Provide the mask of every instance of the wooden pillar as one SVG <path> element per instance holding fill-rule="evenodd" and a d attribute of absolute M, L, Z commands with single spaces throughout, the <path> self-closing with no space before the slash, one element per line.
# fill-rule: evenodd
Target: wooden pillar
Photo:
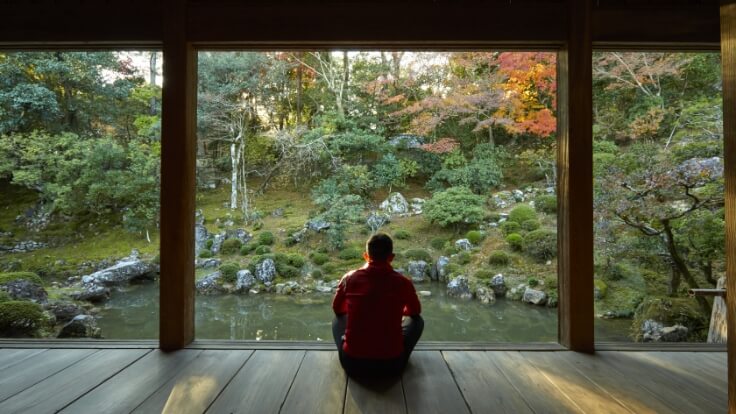
<path fill-rule="evenodd" d="M 728 413 L 736 414 L 736 2 L 732 0 L 723 2 L 720 9 L 721 23 L 721 49 L 723 93 L 724 166 L 725 188 L 726 255 L 727 267 L 726 279 L 727 299 L 727 315 L 728 337 L 727 341 L 728 355 Z"/>
<path fill-rule="evenodd" d="M 196 53 L 186 40 L 185 23 L 185 1 L 167 0 L 164 18 L 162 116 L 161 211 L 160 263 L 161 267 L 160 288 L 160 348 L 164 350 L 177 350 L 189 344 L 194 338 L 194 247 L 196 124 Z"/>
<path fill-rule="evenodd" d="M 566 46 L 559 54 L 558 69 L 558 210 L 559 340 L 561 344 L 574 351 L 594 352 L 593 261 L 593 205 L 592 134 L 592 61 L 591 24 L 591 0 L 570 0 L 569 34 Z"/>

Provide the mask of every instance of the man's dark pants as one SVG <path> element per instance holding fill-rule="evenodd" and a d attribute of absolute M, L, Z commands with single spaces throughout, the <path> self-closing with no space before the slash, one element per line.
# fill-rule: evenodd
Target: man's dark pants
<path fill-rule="evenodd" d="M 332 327 L 333 335 L 339 355 L 339 359 L 341 364 L 348 375 L 357 377 L 372 376 L 388 376 L 399 375 L 406 365 L 410 356 L 424 329 L 424 321 L 420 315 L 416 315 L 409 317 L 405 317 L 402 323 L 404 349 L 402 353 L 399 357 L 390 359 L 374 359 L 358 358 L 352 357 L 344 353 L 343 349 L 344 335 L 346 329 L 347 319 L 347 315 L 339 315 L 333 321 Z"/>

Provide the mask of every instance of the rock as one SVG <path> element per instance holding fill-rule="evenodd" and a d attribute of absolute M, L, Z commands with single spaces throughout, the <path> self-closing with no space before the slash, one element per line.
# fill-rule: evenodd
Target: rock
<path fill-rule="evenodd" d="M 82 278 L 84 284 L 95 284 L 109 286 L 124 285 L 130 283 L 135 280 L 139 280 L 144 279 L 151 280 L 155 277 L 156 269 L 153 265 L 146 263 L 135 257 L 129 257 L 123 259 L 112 266 L 98 271 Z"/>
<path fill-rule="evenodd" d="M 402 134 L 393 137 L 388 140 L 389 145 L 402 149 L 415 149 L 420 147 L 424 142 L 424 137 L 416 135 L 406 134 Z"/>
<path fill-rule="evenodd" d="M 478 287 L 475 292 L 475 296 L 481 303 L 486 304 L 491 304 L 495 303 L 495 294 L 493 289 L 482 287 Z"/>
<path fill-rule="evenodd" d="M 213 254 L 217 254 L 220 251 L 222 244 L 226 239 L 227 234 L 224 231 L 220 233 L 215 235 L 212 239 L 212 245 L 210 250 L 211 250 Z"/>
<path fill-rule="evenodd" d="M 512 191 L 512 195 L 516 203 L 525 201 L 525 196 L 523 192 L 520 190 L 516 189 Z"/>
<path fill-rule="evenodd" d="M 493 290 L 497 296 L 504 296 L 507 291 L 507 287 L 505 281 L 504 275 L 499 273 L 493 276 L 490 281 L 490 286 Z"/>
<path fill-rule="evenodd" d="M 47 301 L 48 295 L 43 286 L 26 279 L 15 279 L 0 285 L 0 291 L 6 292 L 11 298 L 19 300 L 29 300 L 38 303 L 46 303 Z"/>
<path fill-rule="evenodd" d="M 438 280 L 444 282 L 448 280 L 448 275 L 446 270 L 446 266 L 450 263 L 450 259 L 445 256 L 440 256 L 437 260 L 430 275 L 433 280 Z"/>
<path fill-rule="evenodd" d="M 600 316 L 601 319 L 629 319 L 633 317 L 634 316 L 634 312 L 630 310 L 618 311 L 610 311 L 610 310 L 605 312 L 601 315 Z"/>
<path fill-rule="evenodd" d="M 694 186 L 703 185 L 708 182 L 723 177 L 723 159 L 717 156 L 709 158 L 693 158 L 686 160 L 679 165 L 674 172 L 675 177 L 680 181 L 686 182 Z"/>
<path fill-rule="evenodd" d="M 198 268 L 216 268 L 220 266 L 221 264 L 221 260 L 216 258 L 209 258 L 205 259 L 197 259 L 195 262 L 195 266 Z"/>
<path fill-rule="evenodd" d="M 198 225 L 203 225 L 205 221 L 205 218 L 202 210 L 201 209 L 197 209 L 195 212 L 195 224 Z"/>
<path fill-rule="evenodd" d="M 500 209 L 506 208 L 516 203 L 516 200 L 513 193 L 509 191 L 502 191 L 492 195 L 490 201 L 493 207 Z"/>
<path fill-rule="evenodd" d="M 98 328 L 94 317 L 89 315 L 77 315 L 63 327 L 57 337 L 60 338 L 101 338 L 101 330 Z"/>
<path fill-rule="evenodd" d="M 419 198 L 412 198 L 411 201 L 409 208 L 410 207 L 411 214 L 416 215 L 422 214 L 423 212 L 423 208 L 425 203 L 425 199 Z"/>
<path fill-rule="evenodd" d="M 545 192 L 548 194 L 554 194 L 555 192 L 555 187 L 551 186 L 545 188 Z"/>
<path fill-rule="evenodd" d="M 426 297 L 430 297 L 432 295 L 431 291 L 421 290 L 417 292 L 420 295 L 418 296 Z"/>
<path fill-rule="evenodd" d="M 206 276 L 195 283 L 195 288 L 198 294 L 205 295 L 213 295 L 226 293 L 226 289 L 222 286 L 221 281 L 222 274 L 218 271 L 213 273 Z"/>
<path fill-rule="evenodd" d="M 298 243 L 302 242 L 305 238 L 307 233 L 308 228 L 302 228 L 302 229 L 295 232 L 294 232 L 290 235 L 292 239 Z"/>
<path fill-rule="evenodd" d="M 73 300 L 87 301 L 95 303 L 101 302 L 109 299 L 110 295 L 110 289 L 104 286 L 97 284 L 88 284 L 83 286 L 83 291 L 76 291 L 71 293 L 70 296 Z"/>
<path fill-rule="evenodd" d="M 382 202 L 379 206 L 380 209 L 383 210 L 392 215 L 400 215 L 405 214 L 409 212 L 409 205 L 408 203 L 402 194 L 398 192 L 394 192 L 389 195 L 387 199 Z"/>
<path fill-rule="evenodd" d="M 319 279 L 315 285 L 315 290 L 322 293 L 332 293 L 337 286 L 339 282 L 338 280 L 334 280 L 329 282 L 325 282 Z"/>
<path fill-rule="evenodd" d="M 235 229 L 226 231 L 225 239 L 235 239 L 239 240 L 242 244 L 246 244 L 248 242 L 252 239 L 252 235 L 247 231 L 243 229 Z"/>
<path fill-rule="evenodd" d="M 366 221 L 367 226 L 374 232 L 375 232 L 381 227 L 390 222 L 390 217 L 388 214 L 381 212 L 372 212 L 368 217 Z"/>
<path fill-rule="evenodd" d="M 206 249 L 206 245 L 207 241 L 210 237 L 210 234 L 204 225 L 200 223 L 195 225 L 195 257 L 198 257 L 200 252 Z"/>
<path fill-rule="evenodd" d="M 283 217 L 284 215 L 284 208 L 277 208 L 270 214 L 274 217 Z"/>
<path fill-rule="evenodd" d="M 420 283 L 426 281 L 430 275 L 430 271 L 429 266 L 427 262 L 420 260 L 415 261 L 409 261 L 407 268 L 407 274 L 411 277 L 412 281 L 416 283 Z"/>
<path fill-rule="evenodd" d="M 470 290 L 467 277 L 462 275 L 460 275 L 452 279 L 447 285 L 447 292 L 449 296 L 458 297 L 462 299 L 472 299 L 473 295 Z"/>
<path fill-rule="evenodd" d="M 687 340 L 688 328 L 682 325 L 678 324 L 673 326 L 665 327 L 661 330 L 661 342 L 683 342 Z"/>
<path fill-rule="evenodd" d="M 330 223 L 324 220 L 320 219 L 313 219 L 306 222 L 305 227 L 313 231 L 318 232 L 329 229 L 331 225 Z"/>
<path fill-rule="evenodd" d="M 517 301 L 521 300 L 525 291 L 527 287 L 525 284 L 519 284 L 519 285 L 513 288 L 512 288 L 506 292 L 506 299 Z"/>
<path fill-rule="evenodd" d="M 455 242 L 455 246 L 457 249 L 466 251 L 471 250 L 473 246 L 471 242 L 467 239 L 460 239 L 456 241 Z"/>
<path fill-rule="evenodd" d="M 18 242 L 14 245 L 6 246 L 0 246 L 0 252 L 4 251 L 10 253 L 22 253 L 29 252 L 47 247 L 47 244 L 31 240 Z"/>
<path fill-rule="evenodd" d="M 522 301 L 528 303 L 536 305 L 542 305 L 546 304 L 547 296 L 545 292 L 527 287 L 523 294 Z"/>
<path fill-rule="evenodd" d="M 260 281 L 264 283 L 268 283 L 272 282 L 276 275 L 276 269 L 275 264 L 273 260 L 268 258 L 259 263 L 256 267 L 256 278 Z"/>
<path fill-rule="evenodd" d="M 72 320 L 75 316 L 82 315 L 87 313 L 85 309 L 77 304 L 71 302 L 67 302 L 63 301 L 61 302 L 57 302 L 51 303 L 46 306 L 46 310 L 47 310 L 53 314 L 58 322 L 66 322 Z"/>
<path fill-rule="evenodd" d="M 255 285 L 256 280 L 252 273 L 248 270 L 241 270 L 237 272 L 237 278 L 235 288 L 236 292 L 243 293 L 248 292 L 253 285 Z"/>
<path fill-rule="evenodd" d="M 642 338 L 642 342 L 682 342 L 687 340 L 688 328 L 679 324 L 672 326 L 666 327 L 661 323 L 651 319 L 647 319 L 642 324 L 641 332 L 643 333 Z"/>

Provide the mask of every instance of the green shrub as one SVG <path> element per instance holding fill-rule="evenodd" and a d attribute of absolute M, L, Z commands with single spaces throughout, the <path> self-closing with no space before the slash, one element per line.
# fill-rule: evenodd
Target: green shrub
<path fill-rule="evenodd" d="M 363 253 L 362 249 L 355 247 L 348 247 L 338 252 L 338 257 L 342 260 L 355 260 L 363 258 Z"/>
<path fill-rule="evenodd" d="M 674 162 L 681 163 L 692 158 L 709 158 L 723 155 L 723 140 L 718 139 L 716 140 L 701 140 L 693 141 L 683 145 L 677 145 L 672 149 Z"/>
<path fill-rule="evenodd" d="M 309 255 L 312 262 L 315 264 L 320 266 L 329 261 L 329 256 L 326 254 L 318 252 L 314 252 Z"/>
<path fill-rule="evenodd" d="M 5 337 L 28 336 L 34 336 L 42 324 L 45 318 L 41 306 L 35 303 L 28 301 L 8 301 L 0 303 L 0 336 Z"/>
<path fill-rule="evenodd" d="M 506 221 L 500 225 L 500 228 L 503 234 L 507 236 L 510 234 L 514 233 L 518 233 L 521 229 L 521 225 L 519 223 L 511 221 Z"/>
<path fill-rule="evenodd" d="M 703 341 L 707 335 L 710 315 L 704 315 L 698 306 L 697 301 L 690 298 L 650 297 L 640 303 L 636 309 L 632 325 L 632 335 L 635 340 L 640 341 L 643 339 L 641 329 L 643 322 L 649 319 L 656 321 L 666 326 L 671 326 L 680 324 L 688 328 L 688 342 L 698 342 Z"/>
<path fill-rule="evenodd" d="M 337 270 L 337 266 L 333 263 L 325 263 L 322 267 L 323 272 L 327 275 L 329 275 L 334 274 Z"/>
<path fill-rule="evenodd" d="M 535 219 L 530 219 L 532 220 L 527 220 L 522 223 L 521 224 L 521 228 L 526 231 L 532 231 L 536 230 L 540 228 L 540 223 Z"/>
<path fill-rule="evenodd" d="M 311 277 L 314 279 L 322 279 L 323 277 L 322 271 L 318 269 L 314 269 L 311 273 Z"/>
<path fill-rule="evenodd" d="M 224 282 L 233 283 L 237 280 L 237 273 L 240 269 L 240 266 L 236 263 L 226 263 L 219 266 L 219 270 L 222 276 L 222 279 Z"/>
<path fill-rule="evenodd" d="M 405 230 L 401 229 L 395 231 L 393 235 L 395 239 L 404 240 L 409 239 L 411 236 L 409 232 Z"/>
<path fill-rule="evenodd" d="M 11 301 L 12 299 L 8 293 L 4 291 L 0 291 L 0 303 Z"/>
<path fill-rule="evenodd" d="M 424 261 L 428 263 L 432 263 L 432 256 L 427 250 L 423 249 L 411 249 L 404 251 L 403 256 L 410 260 L 420 260 Z"/>
<path fill-rule="evenodd" d="M 507 266 L 510 262 L 510 257 L 506 252 L 498 250 L 500 251 L 495 251 L 490 254 L 488 261 L 489 265 L 502 266 Z"/>
<path fill-rule="evenodd" d="M 466 252 L 459 252 L 454 258 L 454 259 L 458 264 L 463 265 L 469 264 L 471 260 L 471 256 L 470 253 Z"/>
<path fill-rule="evenodd" d="M 271 252 L 271 250 L 269 246 L 265 245 L 258 245 L 254 250 L 255 254 L 260 255 L 266 254 Z"/>
<path fill-rule="evenodd" d="M 536 213 L 533 208 L 525 204 L 521 204 L 511 210 L 508 220 L 512 222 L 515 222 L 520 224 L 527 220 L 535 219 L 537 218 Z"/>
<path fill-rule="evenodd" d="M 299 268 L 303 267 L 305 263 L 305 261 L 304 257 L 298 254 L 294 253 L 287 255 L 287 259 L 286 262 L 291 266 L 295 266 L 293 267 Z"/>
<path fill-rule="evenodd" d="M 527 279 L 527 285 L 530 287 L 535 287 L 539 285 L 539 280 L 533 277 L 531 277 Z"/>
<path fill-rule="evenodd" d="M 461 266 L 455 263 L 448 263 L 445 267 L 445 274 L 454 276 L 458 274 L 462 270 Z"/>
<path fill-rule="evenodd" d="M 484 280 L 489 280 L 493 277 L 495 273 L 489 270 L 483 269 L 477 271 L 474 275 L 477 279 Z"/>
<path fill-rule="evenodd" d="M 293 266 L 280 262 L 276 262 L 276 270 L 278 275 L 284 278 L 296 278 L 301 275 L 301 271 L 297 268 Z"/>
<path fill-rule="evenodd" d="M 43 281 L 37 274 L 30 272 L 8 272 L 6 273 L 0 273 L 0 284 L 4 284 L 16 280 L 24 279 L 39 285 L 43 285 Z"/>
<path fill-rule="evenodd" d="M 264 232 L 259 233 L 257 238 L 260 245 L 271 245 L 275 242 L 275 238 L 273 234 L 273 233 L 266 231 Z"/>
<path fill-rule="evenodd" d="M 238 253 L 242 245 L 241 241 L 237 239 L 228 239 L 223 242 L 220 250 L 222 254 L 227 255 L 232 255 Z"/>
<path fill-rule="evenodd" d="M 512 233 L 507 236 L 505 240 L 514 251 L 520 251 L 523 249 L 524 239 L 520 234 L 516 233 Z"/>
<path fill-rule="evenodd" d="M 443 254 L 446 256 L 451 256 L 457 253 L 459 253 L 458 252 L 457 248 L 451 245 L 449 245 L 444 249 Z"/>
<path fill-rule="evenodd" d="M 484 239 L 485 235 L 481 232 L 476 230 L 471 230 L 466 233 L 466 237 L 470 242 L 471 244 L 476 245 L 480 244 L 480 242 Z"/>
<path fill-rule="evenodd" d="M 558 278 L 555 276 L 546 276 L 544 279 L 544 283 L 546 287 L 556 289 L 558 285 Z"/>
<path fill-rule="evenodd" d="M 247 243 L 243 245 L 242 245 L 240 249 L 240 254 L 245 256 L 249 254 L 255 250 L 258 246 L 257 244 L 253 244 Z"/>
<path fill-rule="evenodd" d="M 448 240 L 443 238 L 434 238 L 430 241 L 430 245 L 433 249 L 440 250 L 444 248 Z"/>
<path fill-rule="evenodd" d="M 213 255 L 212 251 L 207 249 L 202 249 L 199 254 L 199 258 L 209 258 L 213 257 Z"/>
<path fill-rule="evenodd" d="M 606 279 L 612 281 L 616 281 L 624 279 L 630 279 L 637 275 L 637 271 L 635 267 L 625 262 L 616 262 L 608 268 L 605 273 Z"/>
<path fill-rule="evenodd" d="M 594 288 L 597 290 L 599 298 L 605 298 L 607 294 L 608 289 L 608 285 L 602 280 L 598 279 L 594 279 Z"/>
<path fill-rule="evenodd" d="M 523 240 L 523 250 L 529 255 L 541 261 L 552 259 L 557 255 L 557 236 L 555 231 L 544 229 L 540 229 L 531 232 L 526 235 Z"/>
<path fill-rule="evenodd" d="M 211 249 L 214 243 L 215 242 L 211 239 L 207 239 L 205 243 L 205 248 L 207 249 Z"/>
<path fill-rule="evenodd" d="M 534 201 L 535 209 L 539 211 L 544 213 L 553 215 L 557 213 L 557 201 L 556 196 L 548 194 L 544 194 L 536 197 Z"/>
<path fill-rule="evenodd" d="M 499 221 L 501 217 L 499 213 L 495 212 L 489 212 L 485 217 L 486 220 L 494 222 L 498 222 Z"/>
<path fill-rule="evenodd" d="M 298 242 L 295 238 L 291 236 L 287 236 L 284 240 L 284 242 L 283 242 L 286 247 L 290 247 L 296 245 Z"/>

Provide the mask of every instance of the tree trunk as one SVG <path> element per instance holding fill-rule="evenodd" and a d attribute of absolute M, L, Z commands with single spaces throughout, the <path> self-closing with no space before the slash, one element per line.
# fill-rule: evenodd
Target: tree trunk
<path fill-rule="evenodd" d="M 681 276 L 679 271 L 673 264 L 671 271 L 671 276 L 668 288 L 668 296 L 676 296 L 680 286 L 681 282 Z"/>
<path fill-rule="evenodd" d="M 231 168 L 231 194 L 230 209 L 237 209 L 238 177 L 238 170 L 239 164 L 236 153 L 237 149 L 235 140 L 230 144 Z"/>
<path fill-rule="evenodd" d="M 491 125 L 490 125 L 488 129 L 488 136 L 489 140 L 488 143 L 493 146 L 495 146 L 495 141 L 494 139 L 493 126 L 495 123 Z"/>
<path fill-rule="evenodd" d="M 303 85 L 303 64 L 299 63 L 296 70 L 297 95 L 296 100 L 296 122 L 297 126 L 301 126 L 301 120 L 303 101 L 302 103 Z M 303 52 L 298 52 L 297 54 L 299 62 L 303 61 Z"/>
<path fill-rule="evenodd" d="M 664 228 L 665 242 L 668 251 L 679 273 L 684 279 L 691 289 L 699 289 L 700 287 L 677 250 L 675 243 L 674 238 L 669 220 L 663 220 L 662 223 Z M 711 306 L 705 297 L 701 296 L 696 296 L 695 298 L 703 311 L 706 315 L 711 314 Z"/>
<path fill-rule="evenodd" d="M 725 300 L 721 297 L 715 297 L 714 300 L 707 341 L 709 343 L 727 343 L 727 309 Z M 721 277 L 717 283 L 717 288 L 721 289 L 725 287 L 726 277 Z"/>
<path fill-rule="evenodd" d="M 152 51 L 150 56 L 149 65 L 149 81 L 150 85 L 154 86 L 156 85 L 157 65 L 157 52 Z M 154 116 L 156 113 L 156 97 L 151 97 L 150 103 L 149 114 Z"/>

